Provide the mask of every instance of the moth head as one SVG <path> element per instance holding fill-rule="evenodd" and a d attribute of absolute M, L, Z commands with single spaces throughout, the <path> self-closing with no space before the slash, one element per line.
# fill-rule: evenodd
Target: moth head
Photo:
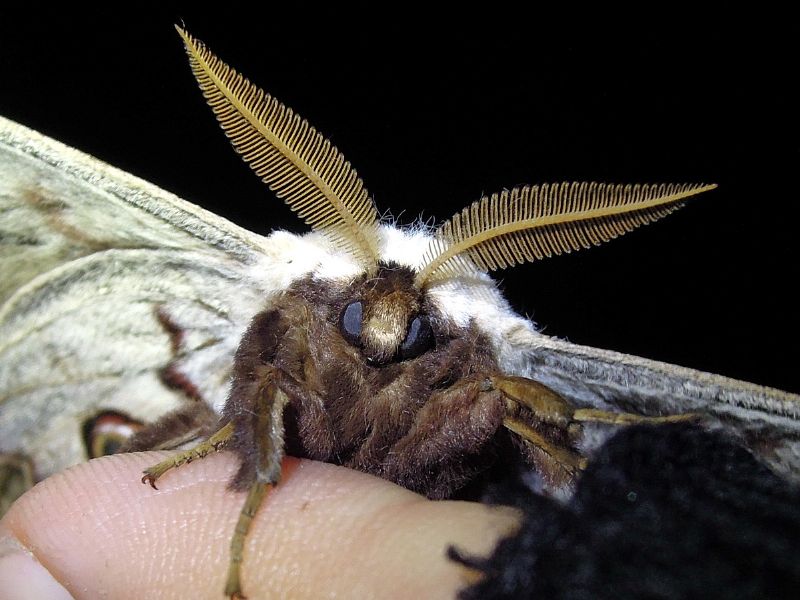
<path fill-rule="evenodd" d="M 414 286 L 414 272 L 408 268 L 395 264 L 382 264 L 375 277 L 369 278 L 356 287 L 352 300 L 348 301 L 341 313 L 339 320 L 340 333 L 352 345 L 359 348 L 367 361 L 374 365 L 383 365 L 390 361 L 415 358 L 433 346 L 433 335 L 429 318 L 423 310 L 423 293 Z"/>
<path fill-rule="evenodd" d="M 350 343 L 360 347 L 369 361 L 378 364 L 419 352 L 428 342 L 430 325 L 420 310 L 427 291 L 455 280 L 480 279 L 486 272 L 596 245 L 654 221 L 678 209 L 687 198 L 717 186 L 698 184 L 612 185 L 601 183 L 566 183 L 515 188 L 484 197 L 453 216 L 426 238 L 427 250 L 412 266 L 391 266 L 382 250 L 382 239 L 377 211 L 358 175 L 337 149 L 301 117 L 237 73 L 179 27 L 189 58 L 191 67 L 209 104 L 237 152 L 285 203 L 315 230 L 327 237 L 334 250 L 349 256 L 366 276 L 363 294 L 353 299 L 340 314 L 340 332 Z"/>

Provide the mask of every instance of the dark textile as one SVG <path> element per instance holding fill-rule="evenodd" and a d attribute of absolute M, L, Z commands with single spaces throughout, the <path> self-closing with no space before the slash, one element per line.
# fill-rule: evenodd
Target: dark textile
<path fill-rule="evenodd" d="M 502 541 L 490 558 L 460 557 L 463 561 L 486 572 L 486 579 L 459 594 L 462 600 L 512 598 L 584 599 L 614 598 L 800 598 L 800 491 L 767 469 L 746 450 L 719 433 L 708 432 L 696 426 L 637 426 L 621 431 L 603 447 L 583 475 L 572 498 L 564 505 L 535 494 L 520 481 L 495 487 L 490 501 L 520 506 L 526 513 L 525 524 L 516 536 Z"/>

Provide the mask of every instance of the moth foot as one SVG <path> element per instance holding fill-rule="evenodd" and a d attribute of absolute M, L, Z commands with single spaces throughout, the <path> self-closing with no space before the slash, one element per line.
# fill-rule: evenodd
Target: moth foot
<path fill-rule="evenodd" d="M 224 448 L 232 437 L 234 429 L 232 423 L 228 423 L 205 441 L 168 459 L 160 462 L 155 465 L 144 470 L 144 475 L 141 480 L 143 484 L 148 482 L 154 489 L 158 489 L 155 484 L 156 480 L 169 470 L 190 462 L 194 460 L 203 458 L 212 452 L 218 451 Z"/>
<path fill-rule="evenodd" d="M 241 590 L 228 591 L 226 587 L 225 596 L 233 600 L 247 600 L 247 596 L 245 596 Z"/>
<path fill-rule="evenodd" d="M 226 589 L 224 595 L 232 600 L 246 600 L 247 598 L 240 589 L 238 590 L 229 591 L 226 586 Z"/>
<path fill-rule="evenodd" d="M 150 472 L 150 469 L 146 469 L 144 472 L 145 474 L 141 479 L 141 483 L 145 484 L 149 484 L 153 489 L 158 489 L 155 482 L 158 476 Z"/>

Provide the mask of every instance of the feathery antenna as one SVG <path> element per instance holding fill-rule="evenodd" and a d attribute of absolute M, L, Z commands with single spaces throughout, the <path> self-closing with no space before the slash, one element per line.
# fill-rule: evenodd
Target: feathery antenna
<path fill-rule="evenodd" d="M 415 280 L 415 285 L 419 288 L 434 280 L 474 273 L 476 268 L 489 271 L 598 245 L 663 217 L 680 208 L 688 197 L 716 188 L 715 184 L 614 185 L 601 183 L 563 183 L 559 184 L 515 188 L 483 198 L 455 215 L 436 230 Z"/>
<path fill-rule="evenodd" d="M 337 247 L 350 254 L 371 273 L 375 272 L 379 258 L 377 236 L 377 211 L 357 173 L 334 146 L 303 119 L 270 95 L 264 92 L 215 56 L 201 43 L 180 27 L 176 27 L 184 42 L 192 70 L 205 97 L 234 148 L 276 195 L 280 198 L 310 226 L 325 233 Z"/>

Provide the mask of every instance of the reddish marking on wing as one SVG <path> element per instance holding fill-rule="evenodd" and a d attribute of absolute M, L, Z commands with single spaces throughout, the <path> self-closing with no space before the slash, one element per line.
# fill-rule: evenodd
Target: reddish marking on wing
<path fill-rule="evenodd" d="M 180 352 L 183 341 L 183 331 L 177 323 L 175 323 L 161 305 L 155 308 L 155 314 L 158 321 L 170 337 L 171 345 L 173 353 L 177 354 Z"/>
<path fill-rule="evenodd" d="M 198 388 L 189 378 L 189 377 L 179 370 L 179 366 L 174 362 L 170 362 L 160 373 L 160 377 L 162 381 L 167 387 L 181 391 L 188 397 L 193 400 L 202 401 L 202 396 Z"/>
<path fill-rule="evenodd" d="M 155 308 L 155 315 L 158 321 L 169 336 L 172 350 L 174 357 L 160 372 L 160 379 L 165 386 L 182 392 L 189 398 L 196 401 L 202 401 L 202 396 L 198 388 L 185 373 L 181 371 L 179 357 L 183 354 L 184 330 L 176 323 L 161 305 Z"/>

